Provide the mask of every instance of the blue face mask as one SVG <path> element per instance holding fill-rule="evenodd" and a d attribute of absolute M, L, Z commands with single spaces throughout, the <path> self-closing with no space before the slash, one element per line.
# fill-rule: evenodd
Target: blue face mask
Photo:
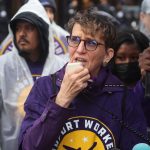
<path fill-rule="evenodd" d="M 132 63 L 116 64 L 114 65 L 113 70 L 112 72 L 123 82 L 127 85 L 132 85 L 136 83 L 141 77 L 140 69 L 138 63 L 139 62 L 132 62 Z"/>

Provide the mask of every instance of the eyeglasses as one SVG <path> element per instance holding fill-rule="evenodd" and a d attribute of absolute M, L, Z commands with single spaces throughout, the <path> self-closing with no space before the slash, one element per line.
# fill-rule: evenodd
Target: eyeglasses
<path fill-rule="evenodd" d="M 91 51 L 92 51 L 96 50 L 97 46 L 101 45 L 105 45 L 103 43 L 99 43 L 95 40 L 91 39 L 84 40 L 77 36 L 66 36 L 68 45 L 71 47 L 75 47 L 74 48 L 78 47 L 81 41 L 84 41 L 84 45 L 86 49 L 86 50 Z"/>

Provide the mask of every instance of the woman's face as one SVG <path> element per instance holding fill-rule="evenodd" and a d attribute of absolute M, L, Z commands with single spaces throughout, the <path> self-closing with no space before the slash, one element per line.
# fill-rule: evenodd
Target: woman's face
<path fill-rule="evenodd" d="M 116 64 L 120 64 L 134 62 L 138 61 L 139 55 L 139 50 L 136 44 L 123 43 L 118 50 L 115 57 L 115 62 Z"/>
<path fill-rule="evenodd" d="M 100 35 L 100 33 L 97 33 L 97 35 L 92 36 L 85 33 L 82 29 L 81 25 L 76 23 L 73 28 L 71 36 L 78 37 L 83 40 L 94 40 L 98 42 L 98 43 L 102 43 L 102 45 L 98 45 L 96 49 L 92 51 L 90 51 L 86 50 L 85 45 L 85 41 L 81 41 L 78 47 L 73 47 L 69 46 L 70 60 L 70 62 L 80 62 L 87 68 L 88 68 L 91 75 L 92 76 L 97 76 L 98 73 L 104 61 L 109 59 L 110 60 L 113 55 L 113 50 L 111 49 L 106 51 L 106 47 L 104 43 L 105 43 L 103 38 L 100 38 L 104 36 Z"/>

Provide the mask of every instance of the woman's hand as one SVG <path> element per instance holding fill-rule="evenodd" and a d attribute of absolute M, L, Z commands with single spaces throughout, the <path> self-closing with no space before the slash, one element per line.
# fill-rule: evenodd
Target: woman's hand
<path fill-rule="evenodd" d="M 138 62 L 139 60 L 139 65 L 141 70 L 142 78 L 146 73 L 146 71 L 150 71 L 150 47 L 148 47 L 148 48 L 144 50 L 144 52 L 139 55 L 139 59 Z"/>
<path fill-rule="evenodd" d="M 57 104 L 63 107 L 67 108 L 73 100 L 82 90 L 86 88 L 88 84 L 88 80 L 90 79 L 90 75 L 88 69 L 84 67 L 81 65 L 79 66 L 74 69 L 70 71 L 71 70 L 67 69 L 66 70 L 61 86 L 60 90 L 56 98 L 56 104 Z"/>

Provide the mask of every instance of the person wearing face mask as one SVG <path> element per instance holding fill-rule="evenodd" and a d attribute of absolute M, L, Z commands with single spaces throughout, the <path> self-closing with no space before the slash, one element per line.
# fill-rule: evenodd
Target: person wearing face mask
<path fill-rule="evenodd" d="M 140 69 L 138 63 L 139 54 L 144 51 L 144 49 L 148 47 L 149 45 L 149 41 L 147 37 L 142 33 L 141 32 L 136 30 L 128 29 L 129 30 L 120 31 L 117 35 L 117 36 L 114 48 L 115 50 L 115 54 L 114 56 L 112 72 L 126 85 L 131 88 L 135 86 L 138 80 L 139 81 L 141 77 L 141 75 Z"/>
<path fill-rule="evenodd" d="M 144 90 L 142 81 L 141 68 L 142 70 L 145 65 L 140 65 L 139 67 L 139 61 L 140 63 L 145 63 L 147 59 L 142 58 L 144 59 L 138 61 L 140 55 L 141 56 L 143 51 L 149 46 L 149 41 L 147 37 L 142 33 L 140 31 L 134 30 L 125 30 L 123 31 L 118 33 L 115 44 L 115 53 L 114 58 L 112 62 L 113 62 L 112 72 L 127 86 L 129 87 L 127 88 L 133 89 L 134 93 L 139 96 L 140 101 L 144 114 L 146 118 L 147 124 L 147 130 L 149 135 L 149 131 L 150 121 L 149 112 L 148 108 L 150 105 L 149 101 L 144 97 Z"/>

